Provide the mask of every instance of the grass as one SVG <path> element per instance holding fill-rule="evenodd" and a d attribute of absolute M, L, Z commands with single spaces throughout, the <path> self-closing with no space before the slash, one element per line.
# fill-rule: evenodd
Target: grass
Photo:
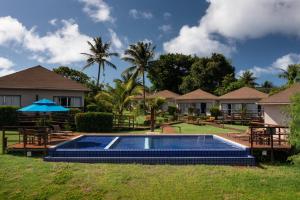
<path fill-rule="evenodd" d="M 300 173 L 299 166 L 285 165 L 264 165 L 261 167 L 243 167 L 221 166 L 193 165 L 175 166 L 177 165 L 149 165 L 127 164 L 90 164 L 68 163 L 51 163 L 45 162 L 40 158 L 32 158 L 10 155 L 0 155 L 0 199 L 59 199 L 142 199 L 146 200 L 171 199 L 206 199 L 275 199 L 300 199 Z M 197 126 L 183 123 L 177 125 L 181 126 L 184 133 L 224 133 L 229 130 L 208 126 Z M 131 133 L 142 133 L 143 131 Z M 16 136 L 8 136 L 16 138 Z"/>
<path fill-rule="evenodd" d="M 229 124 L 225 124 L 225 129 L 226 127 L 230 128 L 241 129 L 239 130 L 246 131 L 247 130 L 249 126 L 243 125 Z"/>
<path fill-rule="evenodd" d="M 168 165 L 145 165 L 97 164 L 59 163 L 48 163 L 36 158 L 19 157 L 10 155 L 0 155 L 0 199 L 115 199 L 149 199 L 153 200 L 160 199 L 300 199 L 299 187 L 300 183 L 300 171 L 298 167 L 284 165 L 278 166 L 271 166 L 265 165 L 264 168 L 256 168 L 221 166 L 189 165 L 184 166 Z"/>
<path fill-rule="evenodd" d="M 177 124 L 173 126 L 177 126 L 181 127 L 181 129 L 182 133 L 189 134 L 218 134 L 232 132 L 238 132 L 233 130 L 220 128 L 209 125 L 202 125 L 202 126 L 190 124 L 184 123 L 180 123 L 182 124 Z"/>

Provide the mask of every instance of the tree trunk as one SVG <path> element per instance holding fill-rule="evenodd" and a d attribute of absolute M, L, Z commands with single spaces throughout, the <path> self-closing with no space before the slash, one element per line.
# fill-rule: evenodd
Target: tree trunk
<path fill-rule="evenodd" d="M 145 113 L 146 107 L 146 98 L 145 94 L 146 96 L 145 91 L 145 79 L 144 68 L 142 69 L 142 73 L 143 79 L 142 77 L 143 81 L 142 79 L 143 85 L 143 107 Z"/>
<path fill-rule="evenodd" d="M 100 78 L 101 64 L 99 62 L 98 74 L 97 81 L 97 85 L 99 88 Z"/>
<path fill-rule="evenodd" d="M 151 108 L 151 110 L 150 114 L 151 112 L 150 116 L 152 117 L 150 117 L 151 125 L 151 132 L 154 132 L 155 122 L 155 109 L 153 108 Z"/>

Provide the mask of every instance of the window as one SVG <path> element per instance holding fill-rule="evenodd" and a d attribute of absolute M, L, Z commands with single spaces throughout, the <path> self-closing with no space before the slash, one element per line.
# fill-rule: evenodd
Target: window
<path fill-rule="evenodd" d="M 56 103 L 65 107 L 82 107 L 82 99 L 81 97 L 77 97 L 61 96 L 56 96 L 55 95 L 54 100 Z"/>
<path fill-rule="evenodd" d="M 21 106 L 21 96 L 7 95 L 0 95 L 0 105 L 16 106 Z"/>

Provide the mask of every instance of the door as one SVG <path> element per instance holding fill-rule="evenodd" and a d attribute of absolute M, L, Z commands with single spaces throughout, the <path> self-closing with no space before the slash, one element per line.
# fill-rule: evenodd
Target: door
<path fill-rule="evenodd" d="M 206 114 L 206 103 L 201 103 L 201 114 Z"/>
<path fill-rule="evenodd" d="M 227 104 L 227 109 L 228 115 L 231 115 L 231 108 L 232 110 L 231 104 Z"/>

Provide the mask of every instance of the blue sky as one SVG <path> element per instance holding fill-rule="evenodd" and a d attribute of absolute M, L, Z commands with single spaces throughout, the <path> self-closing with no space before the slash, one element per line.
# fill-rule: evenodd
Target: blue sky
<path fill-rule="evenodd" d="M 300 17 L 298 13 L 300 9 L 300 1 L 294 0 L 278 0 L 274 1 L 264 0 L 213 0 L 207 1 L 191 0 L 187 1 L 181 0 L 142 0 L 42 0 L 28 0 L 24 1 L 16 0 L 2 0 L 0 4 L 0 75 L 11 73 L 35 65 L 41 65 L 50 69 L 63 64 L 80 70 L 84 64 L 84 58 L 79 53 L 88 51 L 86 41 L 96 36 L 100 36 L 106 41 L 111 41 L 113 50 L 122 53 L 130 43 L 140 41 L 151 41 L 156 45 L 157 55 L 168 52 L 175 52 L 208 56 L 213 52 L 223 53 L 231 60 L 238 74 L 247 69 L 253 71 L 258 78 L 258 82 L 269 80 L 273 81 L 277 86 L 284 82 L 277 78 L 278 68 L 284 69 L 289 64 L 300 63 Z M 106 69 L 105 78 L 101 77 L 103 81 L 110 83 L 129 65 L 117 58 L 111 60 L 118 66 L 118 70 Z M 96 71 L 96 67 L 85 71 L 91 76 L 95 77 Z"/>

